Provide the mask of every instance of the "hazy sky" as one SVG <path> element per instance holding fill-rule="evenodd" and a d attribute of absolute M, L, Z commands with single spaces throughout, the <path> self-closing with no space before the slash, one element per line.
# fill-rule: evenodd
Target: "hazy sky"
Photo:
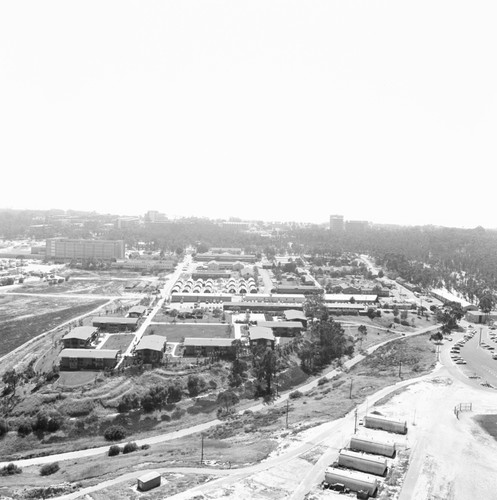
<path fill-rule="evenodd" d="M 495 204 L 497 145 L 497 2 L 444 0 L 324 1 L 108 1 L 35 1 L 1 2 L 0 17 L 0 207 L 81 209 L 124 214 L 141 214 L 152 208 L 169 214 L 324 222 L 331 213 L 344 214 L 346 219 L 365 219 L 377 222 L 497 227 Z"/>

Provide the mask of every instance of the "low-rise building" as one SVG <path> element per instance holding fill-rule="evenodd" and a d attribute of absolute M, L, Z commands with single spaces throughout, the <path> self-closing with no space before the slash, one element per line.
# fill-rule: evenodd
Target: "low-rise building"
<path fill-rule="evenodd" d="M 163 359 L 166 350 L 167 338 L 159 335 L 148 335 L 141 338 L 134 350 L 136 358 L 141 362 L 153 364 L 160 363 Z"/>
<path fill-rule="evenodd" d="M 139 318 L 108 317 L 101 316 L 103 317 L 94 317 L 92 320 L 92 325 L 104 331 L 116 332 L 123 331 L 133 331 L 137 330 Z"/>
<path fill-rule="evenodd" d="M 184 356 L 190 357 L 203 356 L 230 356 L 234 354 L 234 349 L 232 344 L 235 339 L 231 338 L 197 338 L 189 337 L 185 339 L 183 344 L 184 348 Z"/>
<path fill-rule="evenodd" d="M 115 367 L 119 359 L 121 352 L 120 350 L 96 349 L 63 349 L 59 355 L 60 370 L 79 370 L 83 369 L 96 370 L 111 369 Z"/>
<path fill-rule="evenodd" d="M 261 327 L 270 328 L 275 336 L 282 337 L 294 337 L 298 335 L 302 332 L 304 328 L 301 322 L 297 321 L 261 321 L 257 322 L 257 326 Z"/>
<path fill-rule="evenodd" d="M 137 305 L 130 308 L 127 316 L 130 318 L 139 318 L 143 316 L 146 313 L 147 309 L 146 307 L 141 305 Z"/>
<path fill-rule="evenodd" d="M 257 326 L 249 327 L 249 341 L 251 347 L 255 346 L 262 347 L 270 347 L 274 349 L 275 341 L 275 337 L 271 329 L 266 327 Z"/>
<path fill-rule="evenodd" d="M 308 319 L 302 311 L 292 309 L 290 310 L 285 310 L 283 313 L 284 317 L 286 321 L 299 321 L 305 329 L 307 326 Z"/>
<path fill-rule="evenodd" d="M 88 348 L 96 339 L 98 335 L 98 328 L 90 326 L 80 326 L 75 328 L 66 334 L 62 339 L 63 344 L 65 349 L 72 348 Z"/>

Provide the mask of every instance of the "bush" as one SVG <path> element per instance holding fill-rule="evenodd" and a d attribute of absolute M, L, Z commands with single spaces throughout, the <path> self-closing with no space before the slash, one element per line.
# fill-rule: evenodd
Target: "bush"
<path fill-rule="evenodd" d="M 111 445 L 108 451 L 108 456 L 115 456 L 120 454 L 121 450 L 121 448 L 117 445 Z"/>
<path fill-rule="evenodd" d="M 0 476 L 5 476 L 9 475 L 20 474 L 22 471 L 22 469 L 14 464 L 13 463 L 9 463 L 9 464 L 0 469 Z"/>
<path fill-rule="evenodd" d="M 141 446 L 141 450 L 147 450 L 151 447 L 150 446 L 149 444 L 145 444 Z"/>
<path fill-rule="evenodd" d="M 394 321 L 393 319 L 394 323 L 400 324 L 398 323 L 400 323 L 400 319 L 398 317 L 394 317 Z"/>
<path fill-rule="evenodd" d="M 40 470 L 40 475 L 45 476 L 50 475 L 56 473 L 60 468 L 58 462 L 54 462 L 52 463 L 43 465 Z"/>
<path fill-rule="evenodd" d="M 28 435 L 33 431 L 32 426 L 30 422 L 26 420 L 23 420 L 19 425 L 17 429 L 17 432 L 19 436 L 23 436 L 23 437 Z"/>
<path fill-rule="evenodd" d="M 405 320 L 401 320 L 400 324 L 404 326 L 410 326 L 409 322 Z"/>
<path fill-rule="evenodd" d="M 116 425 L 115 425 L 108 427 L 105 431 L 104 436 L 106 440 L 111 441 L 116 441 L 124 439 L 126 435 L 126 431 L 123 426 Z"/>
<path fill-rule="evenodd" d="M 138 447 L 136 443 L 134 442 L 127 442 L 123 449 L 123 454 L 125 454 L 133 452 L 138 450 Z"/>
<path fill-rule="evenodd" d="M 321 386 L 325 384 L 329 381 L 326 377 L 322 377 L 324 378 L 319 379 L 317 383 L 318 386 Z"/>
<path fill-rule="evenodd" d="M 301 391 L 297 390 L 295 391 L 294 391 L 289 394 L 289 398 L 292 399 L 297 399 L 303 396 L 303 393 Z"/>

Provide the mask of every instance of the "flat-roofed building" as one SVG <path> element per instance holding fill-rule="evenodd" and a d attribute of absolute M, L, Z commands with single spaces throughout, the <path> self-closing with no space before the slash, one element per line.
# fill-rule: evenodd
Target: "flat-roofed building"
<path fill-rule="evenodd" d="M 86 348 L 90 346 L 93 341 L 97 339 L 98 333 L 98 328 L 90 326 L 80 326 L 73 329 L 65 335 L 62 339 L 63 344 L 65 348 Z"/>
<path fill-rule="evenodd" d="M 66 370 L 97 369 L 95 370 L 111 369 L 115 367 L 119 359 L 121 351 L 119 350 L 97 349 L 63 349 L 59 355 L 60 365 L 60 370 Z"/>
<path fill-rule="evenodd" d="M 345 226 L 344 225 L 344 216 L 342 215 L 330 215 L 330 231 L 333 232 L 340 232 L 344 231 Z"/>
<path fill-rule="evenodd" d="M 378 295 L 354 294 L 324 294 L 324 303 L 346 303 L 369 304 L 376 304 L 378 301 Z"/>
<path fill-rule="evenodd" d="M 93 259 L 97 260 L 110 261 L 125 258 L 125 248 L 123 240 L 93 240 L 77 239 L 55 238 L 50 238 L 46 240 L 46 258 L 61 261 Z"/>
<path fill-rule="evenodd" d="M 197 338 L 189 337 L 185 339 L 183 344 L 184 348 L 184 356 L 230 356 L 234 354 L 234 348 L 232 344 L 235 339 L 233 338 Z"/>
<path fill-rule="evenodd" d="M 143 336 L 134 349 L 136 358 L 143 363 L 160 363 L 163 359 L 166 349 L 167 341 L 166 337 L 158 335 L 146 335 L 148 336 Z"/>

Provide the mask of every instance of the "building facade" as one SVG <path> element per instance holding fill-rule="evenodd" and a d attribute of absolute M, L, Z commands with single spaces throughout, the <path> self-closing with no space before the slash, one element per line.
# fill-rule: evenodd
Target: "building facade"
<path fill-rule="evenodd" d="M 125 253 L 124 240 L 90 240 L 76 239 L 54 238 L 50 238 L 46 240 L 46 257 L 49 259 L 64 261 L 91 259 L 109 261 L 120 259 L 124 259 Z"/>

